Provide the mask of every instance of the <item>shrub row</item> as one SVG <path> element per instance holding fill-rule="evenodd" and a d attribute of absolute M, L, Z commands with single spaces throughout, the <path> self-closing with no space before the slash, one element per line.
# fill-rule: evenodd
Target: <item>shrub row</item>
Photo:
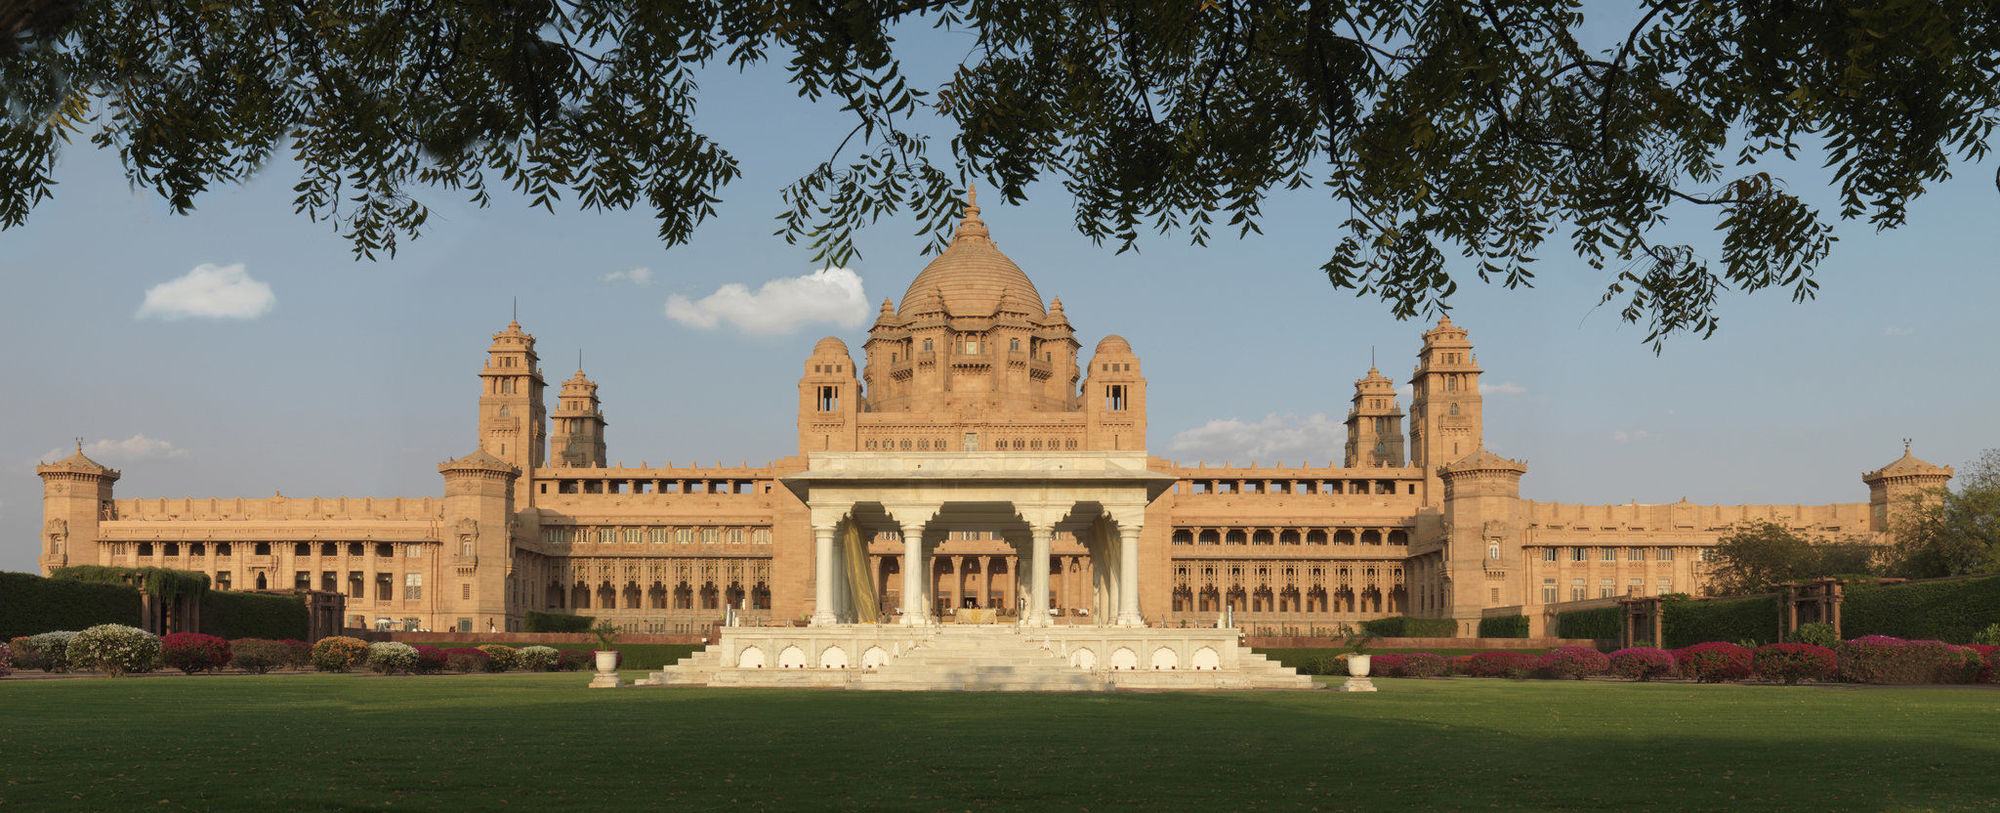
<path fill-rule="evenodd" d="M 1360 625 L 1367 632 L 1380 637 L 1425 638 L 1448 638 L 1458 635 L 1456 622 L 1451 619 L 1393 616 L 1364 622 Z"/>
<path fill-rule="evenodd" d="M 203 632 L 225 638 L 294 639 L 306 638 L 310 629 L 309 615 L 302 596 L 275 594 L 259 594 L 210 590 L 202 598 L 200 624 Z"/>
<path fill-rule="evenodd" d="M 1482 618 L 1478 627 L 1478 636 L 1482 638 L 1529 638 L 1529 619 L 1523 615 L 1501 617 Z"/>
<path fill-rule="evenodd" d="M 1751 680 L 1796 684 L 1804 681 L 1906 684 L 1993 682 L 2000 646 L 1959 646 L 1936 641 L 1910 641 L 1880 636 L 1871 636 L 1840 643 L 1831 648 L 1801 643 L 1776 643 L 1752 649 L 1728 642 L 1706 642 L 1669 651 L 1650 647 L 1625 648 L 1606 655 L 1588 647 L 1562 647 L 1539 655 L 1502 650 L 1445 658 L 1429 653 L 1384 654 L 1372 656 L 1371 675 L 1386 677 L 1430 677 L 1442 675 L 1509 678 L 1577 679 L 1605 675 L 1640 681 L 1673 676 L 1705 683 Z M 1345 655 L 1313 657 L 1302 671 L 1312 674 L 1347 674 Z"/>
<path fill-rule="evenodd" d="M 1990 625 L 2000 624 L 2000 577 L 1952 581 L 1889 585 L 1856 584 L 1846 590 L 1841 608 L 1844 632 L 1857 636 L 1890 636 L 1910 640 L 1933 640 L 1957 642 L 1973 642 L 1980 631 Z"/>
<path fill-rule="evenodd" d="M 594 621 L 593 617 L 580 615 L 534 611 L 527 611 L 525 618 L 525 631 L 532 633 L 583 633 L 589 631 Z"/>
<path fill-rule="evenodd" d="M 137 589 L 123 585 L 47 579 L 33 574 L 0 571 L 0 638 L 8 639 L 56 630 L 77 630 L 105 623 L 131 624 L 140 621 L 141 597 Z"/>
<path fill-rule="evenodd" d="M 1616 639 L 1621 635 L 1623 621 L 1622 612 L 1618 606 L 1564 612 L 1557 614 L 1556 637 L 1576 639 Z"/>

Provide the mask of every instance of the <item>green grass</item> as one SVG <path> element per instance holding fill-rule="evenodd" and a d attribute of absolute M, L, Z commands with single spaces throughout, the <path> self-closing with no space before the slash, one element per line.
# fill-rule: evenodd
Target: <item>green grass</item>
<path fill-rule="evenodd" d="M 702 646 L 693 644 L 621 644 L 613 647 L 622 653 L 622 668 L 648 670 L 657 669 L 676 662 L 702 648 Z M 412 645 L 425 645 L 446 649 L 457 647 L 475 647 L 489 643 L 497 643 L 518 649 L 534 645 L 508 642 L 446 643 L 440 642 L 412 642 Z M 544 644 L 559 650 L 595 650 L 596 644 Z"/>
<path fill-rule="evenodd" d="M 584 689 L 584 674 L 394 677 L 355 674 L 0 681 L 0 810 L 719 809 L 1150 809 L 1313 808 L 1331 810 L 1989 810 L 2000 796 L 1999 691 L 1983 687 L 1862 688 L 1475 680 L 1379 680 L 1382 692 L 1128 693 L 1105 695 L 888 694 L 800 690 Z"/>

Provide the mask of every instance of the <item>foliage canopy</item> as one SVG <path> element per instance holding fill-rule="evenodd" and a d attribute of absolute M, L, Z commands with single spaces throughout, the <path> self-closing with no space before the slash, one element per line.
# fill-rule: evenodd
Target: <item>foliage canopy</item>
<path fill-rule="evenodd" d="M 1894 529 L 1899 560 L 1896 568 L 1900 575 L 1919 578 L 1995 572 L 2000 572 L 2000 449 L 1989 449 L 1975 462 L 1953 478 L 1961 485 L 1956 491 L 1946 488 L 1923 494 L 1906 507 Z"/>
<path fill-rule="evenodd" d="M 566 196 L 585 209 L 650 208 L 666 246 L 688 241 L 741 168 L 735 155 L 695 126 L 701 71 L 780 63 L 801 98 L 852 113 L 854 125 L 822 163 L 784 190 L 779 233 L 833 264 L 852 258 L 856 230 L 887 216 L 912 216 L 938 247 L 966 180 L 985 177 L 1015 202 L 1038 180 L 1056 180 L 1075 197 L 1078 230 L 1125 251 L 1148 229 L 1208 240 L 1213 229 L 1255 233 L 1273 192 L 1316 187 L 1348 206 L 1322 269 L 1334 286 L 1378 297 L 1402 318 L 1441 308 L 1467 274 L 1511 287 L 1533 284 L 1535 261 L 1552 238 L 1608 276 L 1603 300 L 1648 329 L 1647 341 L 1714 332 L 1718 295 L 1776 288 L 1807 300 L 1834 239 L 1831 222 L 1758 161 L 1823 153 L 1840 201 L 1837 216 L 1892 229 L 1926 186 L 1948 177 L 1953 162 L 1984 158 L 2000 101 L 2000 6 L 1979 0 L 1752 3 L 1645 2 L 1584 12 L 1567 0 L 1407 3 L 1390 0 L 936 0 L 585 2 L 581 0 L 305 0 L 187 3 L 140 0 L 28 0 L 0 19 L 0 228 L 18 227 L 53 190 L 58 152 L 77 134 L 119 154 L 130 180 L 186 213 L 211 186 L 242 181 L 281 154 L 298 164 L 295 210 L 338 229 L 367 258 L 420 233 L 431 210 L 419 193 L 461 194 L 484 206 L 498 187 L 547 209 Z M 905 68 L 899 38 L 949 35 L 970 46 L 948 80 L 930 89 Z M 1690 210 L 1715 222 L 1714 253 L 1657 236 L 1669 215 Z"/>

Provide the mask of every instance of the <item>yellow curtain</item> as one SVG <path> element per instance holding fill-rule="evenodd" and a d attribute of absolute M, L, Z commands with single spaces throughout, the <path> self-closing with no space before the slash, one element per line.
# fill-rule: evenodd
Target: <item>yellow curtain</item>
<path fill-rule="evenodd" d="M 853 609 L 856 622 L 869 624 L 880 623 L 878 600 L 875 591 L 875 578 L 871 566 L 866 541 L 858 525 L 850 520 L 845 525 L 839 541 L 842 547 L 847 568 L 847 584 L 849 592 L 848 606 Z"/>

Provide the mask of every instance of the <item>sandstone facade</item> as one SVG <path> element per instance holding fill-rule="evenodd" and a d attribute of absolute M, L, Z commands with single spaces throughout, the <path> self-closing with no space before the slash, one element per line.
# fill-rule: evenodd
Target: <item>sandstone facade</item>
<path fill-rule="evenodd" d="M 610 466 L 599 388 L 579 371 L 561 385 L 551 412 L 534 339 L 515 322 L 493 336 L 480 377 L 475 451 L 439 466 L 443 497 L 273 498 L 115 497 L 119 473 L 78 454 L 37 469 L 46 486 L 40 565 L 166 566 L 208 572 L 220 587 L 337 590 L 348 596 L 349 625 L 434 630 L 518 630 L 528 610 L 606 615 L 641 633 L 711 630 L 731 607 L 746 624 L 796 623 L 822 613 L 885 620 L 917 610 L 945 620 L 1012 620 L 1035 592 L 1022 559 L 1047 544 L 1049 624 L 1109 624 L 1121 606 L 1120 585 L 1137 583 L 1137 612 L 1149 626 L 1211 625 L 1229 607 L 1239 625 L 1270 634 L 1322 634 L 1343 623 L 1396 614 L 1455 618 L 1468 636 L 1484 610 L 1611 596 L 1701 591 L 1704 553 L 1737 522 L 1765 519 L 1826 536 L 1883 541 L 1896 506 L 1952 474 L 1908 455 L 1865 476 L 1869 501 L 1821 505 L 1565 504 L 1522 499 L 1523 464 L 1485 451 L 1479 363 L 1467 330 L 1444 318 L 1423 334 L 1405 414 L 1393 381 L 1374 368 L 1356 381 L 1341 466 L 1209 466 L 1146 456 L 1146 384 L 1139 357 L 1122 337 L 1103 337 L 1086 359 L 1059 298 L 1048 300 L 995 243 L 972 203 L 949 248 L 915 277 L 900 303 L 885 301 L 856 361 L 844 341 L 827 337 L 813 347 L 799 383 L 798 455 L 757 466 Z M 957 481 L 926 491 L 932 478 L 1024 468 L 1061 473 L 1071 461 L 1133 469 L 1113 497 L 1070 490 L 1055 504 L 1048 477 Z M 844 576 L 839 607 L 817 607 L 826 539 L 852 525 L 868 558 Z M 895 470 L 879 495 L 839 479 L 841 471 Z M 804 492 L 837 486 L 845 502 L 829 510 Z M 919 562 L 928 579 L 906 577 L 905 560 Z M 928 498 L 922 511 L 881 506 Z M 904 528 L 924 535 L 914 547 L 901 539 Z M 931 601 L 905 601 L 912 584 Z"/>

